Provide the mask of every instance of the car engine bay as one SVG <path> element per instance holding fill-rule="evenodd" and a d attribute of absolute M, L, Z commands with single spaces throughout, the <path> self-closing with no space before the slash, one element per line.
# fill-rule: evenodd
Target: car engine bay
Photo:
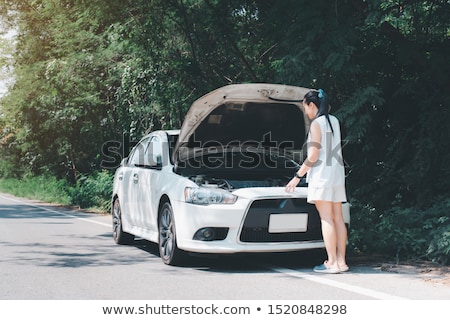
<path fill-rule="evenodd" d="M 212 154 L 204 155 L 183 163 L 177 170 L 179 174 L 187 177 L 201 187 L 220 188 L 229 191 L 243 188 L 262 187 L 284 187 L 288 183 L 299 166 L 298 163 L 287 157 L 282 155 L 271 153 L 239 153 L 228 154 L 222 159 L 218 154 L 210 155 Z M 303 178 L 299 185 L 306 185 Z"/>

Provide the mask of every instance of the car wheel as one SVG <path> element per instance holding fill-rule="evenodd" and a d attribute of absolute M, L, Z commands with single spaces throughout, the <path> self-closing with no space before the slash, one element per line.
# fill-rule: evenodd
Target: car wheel
<path fill-rule="evenodd" d="M 159 250 L 160 256 L 164 263 L 170 265 L 179 265 L 185 258 L 185 252 L 179 249 L 177 245 L 175 224 L 172 207 L 169 202 L 165 202 L 161 208 L 159 216 Z"/>
<path fill-rule="evenodd" d="M 124 232 L 122 228 L 122 214 L 119 199 L 115 199 L 113 206 L 112 212 L 113 226 L 113 235 L 114 241 L 118 244 L 129 244 L 133 243 L 134 239 L 134 235 Z"/>

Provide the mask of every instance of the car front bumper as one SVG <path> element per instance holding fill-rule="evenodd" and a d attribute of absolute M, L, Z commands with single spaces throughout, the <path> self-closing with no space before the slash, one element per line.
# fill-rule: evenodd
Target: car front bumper
<path fill-rule="evenodd" d="M 297 188 L 296 192 L 292 193 L 285 192 L 284 188 L 260 188 L 250 188 L 236 191 L 238 198 L 237 202 L 231 205 L 227 204 L 206 206 L 189 204 L 184 202 L 178 202 L 172 203 L 175 217 L 175 223 L 177 238 L 177 244 L 180 249 L 191 252 L 206 253 L 270 252 L 282 252 L 307 250 L 325 247 L 322 239 L 319 215 L 314 205 L 306 204 L 306 188 Z M 295 230 L 295 226 L 287 225 L 287 232 L 270 230 L 270 220 L 272 215 L 282 215 L 286 218 L 297 217 L 306 217 L 305 230 Z M 200 230 L 207 228 L 226 230 L 225 236 L 219 240 L 195 240 L 194 235 Z M 343 210 L 344 220 L 348 226 L 350 222 L 350 211 L 348 203 L 343 203 Z"/>

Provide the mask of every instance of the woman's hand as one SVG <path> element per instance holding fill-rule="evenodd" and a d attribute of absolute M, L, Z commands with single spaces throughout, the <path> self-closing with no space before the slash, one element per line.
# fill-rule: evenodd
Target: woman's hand
<path fill-rule="evenodd" d="M 296 177 L 293 177 L 286 186 L 285 189 L 288 192 L 293 192 L 300 181 L 300 179 Z"/>

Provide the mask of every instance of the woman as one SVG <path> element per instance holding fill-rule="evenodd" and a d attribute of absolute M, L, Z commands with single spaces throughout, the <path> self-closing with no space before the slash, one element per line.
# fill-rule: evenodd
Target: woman
<path fill-rule="evenodd" d="M 328 114 L 329 108 L 324 90 L 319 89 L 319 91 L 310 91 L 304 96 L 303 105 L 306 115 L 312 120 L 308 137 L 308 148 L 307 157 L 295 175 L 286 187 L 286 191 L 293 192 L 303 176 L 307 173 L 308 191 L 307 202 L 315 204 L 320 216 L 322 229 L 322 233 L 328 258 L 324 263 L 313 268 L 315 272 L 328 273 L 336 273 L 348 271 L 345 257 L 346 253 L 347 231 L 343 218 L 342 209 L 342 202 L 346 202 L 345 181 L 345 175 L 341 147 L 341 135 L 339 122 L 336 117 Z"/>

